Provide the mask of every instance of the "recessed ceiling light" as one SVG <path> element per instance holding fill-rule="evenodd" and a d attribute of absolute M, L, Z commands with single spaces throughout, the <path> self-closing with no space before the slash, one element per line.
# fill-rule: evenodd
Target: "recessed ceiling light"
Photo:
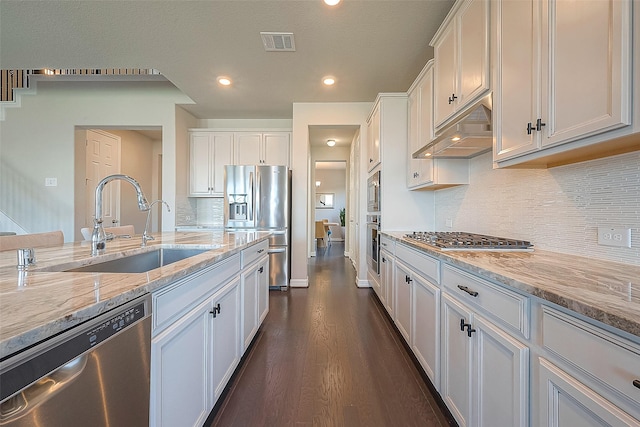
<path fill-rule="evenodd" d="M 455 138 L 454 136 L 451 140 L 455 142 L 460 140 L 461 138 L 457 136 Z"/>
<path fill-rule="evenodd" d="M 231 79 L 230 79 L 227 77 L 221 76 L 217 78 L 218 83 L 224 86 L 228 86 L 232 84 Z"/>
<path fill-rule="evenodd" d="M 425 157 L 430 157 L 432 154 L 428 152 L 426 154 L 425 152 Z"/>
<path fill-rule="evenodd" d="M 336 142 L 335 140 L 331 139 L 327 141 L 327 145 L 330 147 L 331 147 L 335 146 Z"/>
<path fill-rule="evenodd" d="M 340 1 L 341 0 L 324 0 L 325 4 L 330 5 L 328 6 L 333 6 L 337 5 Z"/>
<path fill-rule="evenodd" d="M 328 85 L 326 86 L 330 86 L 334 84 L 335 84 L 335 78 L 331 76 L 327 76 L 323 77 L 323 84 Z"/>

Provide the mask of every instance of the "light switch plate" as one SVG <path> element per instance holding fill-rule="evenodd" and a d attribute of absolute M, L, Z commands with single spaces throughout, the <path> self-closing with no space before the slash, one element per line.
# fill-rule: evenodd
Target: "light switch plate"
<path fill-rule="evenodd" d="M 631 228 L 618 228 L 602 227 L 598 227 L 598 244 L 603 245 L 617 247 L 624 247 L 631 248 Z"/>

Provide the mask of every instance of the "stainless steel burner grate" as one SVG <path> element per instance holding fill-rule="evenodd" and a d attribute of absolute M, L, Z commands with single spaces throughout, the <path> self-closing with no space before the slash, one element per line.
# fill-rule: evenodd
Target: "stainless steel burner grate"
<path fill-rule="evenodd" d="M 515 239 L 511 239 L 485 235 L 465 232 L 414 232 L 405 235 L 406 238 L 418 241 L 445 250 L 466 250 L 507 251 L 532 251 L 533 244 L 528 241 Z"/>

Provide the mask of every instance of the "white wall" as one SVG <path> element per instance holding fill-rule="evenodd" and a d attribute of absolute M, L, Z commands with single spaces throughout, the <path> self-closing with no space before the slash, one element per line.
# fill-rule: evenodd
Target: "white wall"
<path fill-rule="evenodd" d="M 321 181 L 320 187 L 315 187 L 315 193 L 330 193 L 334 194 L 334 204 L 332 208 L 321 208 L 315 207 L 315 221 L 326 219 L 330 222 L 339 223 L 339 213 L 341 209 L 346 208 L 346 170 L 342 169 L 337 170 L 333 169 L 323 169 L 321 170 L 315 170 L 315 176 L 311 181 Z"/>
<path fill-rule="evenodd" d="M 293 173 L 292 241 L 291 245 L 292 261 L 292 270 L 290 286 L 295 287 L 308 287 L 307 259 L 309 244 L 309 236 L 313 237 L 314 223 L 311 214 L 315 200 L 310 197 L 313 193 L 311 186 L 316 184 L 310 181 L 311 160 L 309 142 L 309 125 L 359 125 L 361 130 L 361 140 L 366 141 L 367 134 L 366 125 L 367 116 L 373 103 L 293 103 L 293 110 L 292 155 Z M 357 272 L 358 280 L 366 279 L 366 261 L 363 256 L 359 261 Z M 366 194 L 361 191 L 360 200 L 360 205 L 364 205 L 366 201 Z M 361 214 L 357 226 L 365 223 L 365 217 Z M 360 176 L 351 179 L 366 180 L 366 175 L 362 172 Z M 364 248 L 364 237 L 365 233 L 361 233 L 360 247 Z M 366 171 L 366 165 L 362 164 L 361 171 Z M 362 161 L 367 156 L 362 156 Z"/>
<path fill-rule="evenodd" d="M 163 149 L 164 155 L 163 176 L 165 197 L 171 204 L 175 197 L 175 184 L 176 104 L 192 103 L 191 100 L 166 81 L 134 82 L 88 82 L 40 81 L 37 85 L 37 94 L 22 96 L 20 107 L 5 110 L 5 121 L 0 122 L 0 210 L 30 233 L 61 229 L 65 233 L 65 241 L 72 241 L 74 234 L 74 131 L 76 126 L 103 128 L 161 127 L 163 131 Z M 44 187 L 45 177 L 55 177 L 59 181 L 57 187 Z M 173 217 L 165 217 L 163 223 L 165 229 L 173 229 Z"/>
<path fill-rule="evenodd" d="M 492 154 L 488 153 L 470 160 L 470 184 L 442 190 L 436 192 L 436 229 L 472 232 L 531 240 L 536 248 L 636 265 L 640 265 L 640 151 L 622 155 L 548 169 L 492 169 Z M 597 230 L 599 226 L 632 228 L 632 248 L 607 247 L 597 244 Z M 445 227 L 448 218 L 453 220 L 453 229 Z"/>

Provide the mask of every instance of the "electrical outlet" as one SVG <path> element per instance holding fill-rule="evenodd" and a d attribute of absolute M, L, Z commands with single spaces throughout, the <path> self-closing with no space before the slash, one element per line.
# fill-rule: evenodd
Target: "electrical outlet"
<path fill-rule="evenodd" d="M 631 228 L 618 228 L 602 227 L 598 227 L 598 244 L 603 245 L 617 247 L 624 247 L 631 248 Z"/>
<path fill-rule="evenodd" d="M 49 187 L 53 187 L 57 186 L 57 178 L 45 178 L 45 186 Z"/>
<path fill-rule="evenodd" d="M 186 217 L 185 215 L 185 219 L 188 221 L 191 220 L 191 216 L 187 215 Z"/>
<path fill-rule="evenodd" d="M 452 219 L 451 218 L 447 218 L 446 221 L 446 227 L 451 228 L 453 227 Z"/>

